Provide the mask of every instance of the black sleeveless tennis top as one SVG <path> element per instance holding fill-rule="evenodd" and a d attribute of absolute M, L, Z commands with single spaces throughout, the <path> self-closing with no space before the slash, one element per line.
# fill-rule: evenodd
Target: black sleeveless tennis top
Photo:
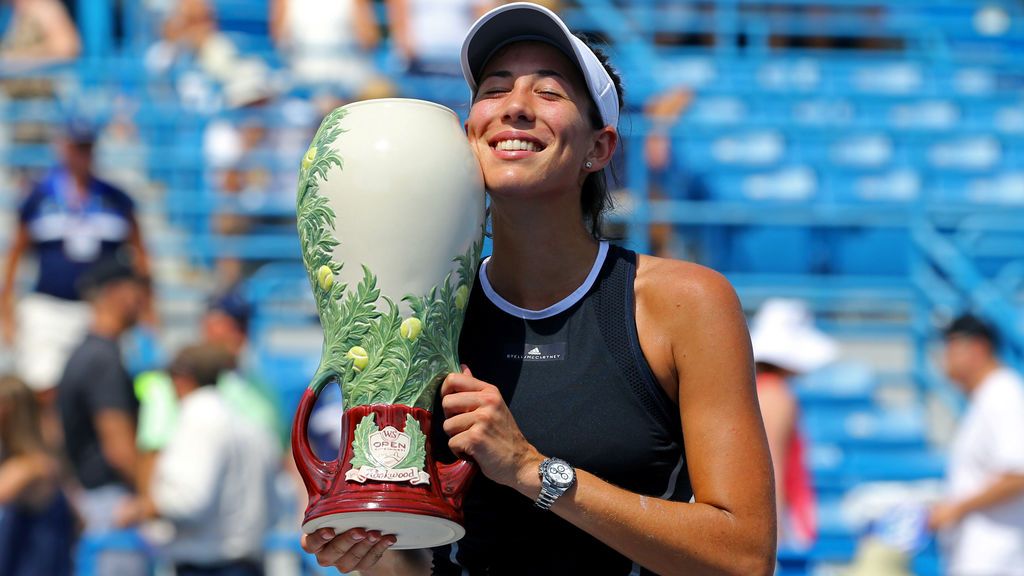
<path fill-rule="evenodd" d="M 678 409 L 658 384 L 640 349 L 634 313 L 635 253 L 603 242 L 594 266 L 584 285 L 563 301 L 541 312 L 517 308 L 497 295 L 487 282 L 485 260 L 470 297 L 460 341 L 460 360 L 471 368 L 474 376 L 498 387 L 527 440 L 546 456 L 558 457 L 611 483 L 635 493 L 678 501 L 689 501 L 692 494 L 685 461 Z M 433 568 L 436 575 L 631 575 L 652 574 L 550 511 L 537 510 L 532 501 L 512 489 L 498 485 L 480 474 L 474 479 L 464 502 L 466 536 L 455 544 L 434 549 Z M 452 461 L 440 417 L 434 419 L 435 450 L 440 461 Z"/>

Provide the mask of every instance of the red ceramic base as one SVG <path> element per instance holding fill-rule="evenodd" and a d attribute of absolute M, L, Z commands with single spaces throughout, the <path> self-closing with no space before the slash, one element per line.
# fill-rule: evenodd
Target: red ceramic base
<path fill-rule="evenodd" d="M 297 430 L 315 401 L 315 394 L 308 390 L 300 405 L 293 434 L 293 453 L 309 494 L 309 502 L 303 522 L 303 530 L 308 533 L 323 527 L 332 527 L 337 532 L 358 527 L 395 535 L 399 538 L 393 549 L 432 547 L 454 542 L 463 536 L 461 502 L 465 488 L 476 468 L 468 462 L 460 461 L 453 464 L 435 463 L 431 455 L 431 413 L 425 410 L 402 405 L 375 405 L 354 407 L 344 413 L 342 421 L 343 433 L 339 460 L 323 463 L 312 453 L 305 435 Z M 421 483 L 378 481 L 367 479 L 363 482 L 345 478 L 352 469 L 353 449 L 352 444 L 356 427 L 368 414 L 374 414 L 375 425 L 382 430 L 390 426 L 401 432 L 405 429 L 407 416 L 411 415 L 426 437 L 426 458 L 422 469 L 430 480 Z"/>

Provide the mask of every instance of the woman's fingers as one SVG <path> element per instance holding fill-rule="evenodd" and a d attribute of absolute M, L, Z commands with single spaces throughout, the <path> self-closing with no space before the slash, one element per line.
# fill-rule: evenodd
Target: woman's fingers
<path fill-rule="evenodd" d="M 382 536 L 379 532 L 360 529 L 352 529 L 335 536 L 332 529 L 322 529 L 312 534 L 302 536 L 301 543 L 303 549 L 307 552 L 315 555 L 320 566 L 334 566 L 343 572 L 348 572 L 359 568 L 366 569 L 377 563 L 386 550 L 397 541 L 393 535 Z"/>
<path fill-rule="evenodd" d="M 441 405 L 446 418 L 449 418 L 455 415 L 472 411 L 480 407 L 485 400 L 479 393 L 473 392 L 459 392 L 455 393 L 451 393 L 442 397 Z"/>
<path fill-rule="evenodd" d="M 367 531 L 359 529 L 351 529 L 338 535 L 326 543 L 316 554 L 318 562 L 321 566 L 330 566 L 334 565 L 355 546 L 365 541 L 367 537 Z"/>
<path fill-rule="evenodd" d="M 375 564 L 383 553 L 391 544 L 384 545 L 379 555 L 374 551 L 388 540 L 375 531 L 364 532 L 363 537 L 351 545 L 335 560 L 328 565 L 333 565 L 343 572 L 350 572 L 361 566 L 365 569 Z"/>
<path fill-rule="evenodd" d="M 489 384 L 475 378 L 469 373 L 468 368 L 462 373 L 449 373 L 442 384 L 441 391 L 441 395 L 444 396 L 452 393 L 461 392 L 475 391 L 483 389 Z"/>
<path fill-rule="evenodd" d="M 475 414 L 463 413 L 446 418 L 442 425 L 444 432 L 451 438 L 452 438 L 472 427 L 477 420 Z"/>
<path fill-rule="evenodd" d="M 323 528 L 311 534 L 302 534 L 300 541 L 301 546 L 306 553 L 315 554 L 321 550 L 329 541 L 335 538 L 335 534 L 333 530 L 328 528 Z"/>
<path fill-rule="evenodd" d="M 366 570 L 370 568 L 380 561 L 383 555 L 390 547 L 396 543 L 397 539 L 392 534 L 381 537 L 380 541 L 373 545 L 359 563 L 352 569 L 357 570 Z"/>

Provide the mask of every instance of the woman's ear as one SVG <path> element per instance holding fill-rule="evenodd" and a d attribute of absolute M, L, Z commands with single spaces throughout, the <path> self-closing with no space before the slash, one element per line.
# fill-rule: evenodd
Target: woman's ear
<path fill-rule="evenodd" d="M 617 146 L 618 138 L 618 134 L 616 129 L 610 126 L 607 126 L 596 132 L 596 135 L 591 153 L 587 158 L 591 165 L 584 168 L 588 172 L 598 172 L 604 169 L 612 159 Z"/>

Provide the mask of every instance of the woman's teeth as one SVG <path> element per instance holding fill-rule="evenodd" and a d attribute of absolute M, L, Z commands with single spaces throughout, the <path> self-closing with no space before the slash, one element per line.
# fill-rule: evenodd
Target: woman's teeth
<path fill-rule="evenodd" d="M 538 152 L 540 149 L 535 143 L 516 139 L 517 140 L 509 140 L 499 141 L 496 145 L 497 150 L 509 151 L 525 151 Z"/>

